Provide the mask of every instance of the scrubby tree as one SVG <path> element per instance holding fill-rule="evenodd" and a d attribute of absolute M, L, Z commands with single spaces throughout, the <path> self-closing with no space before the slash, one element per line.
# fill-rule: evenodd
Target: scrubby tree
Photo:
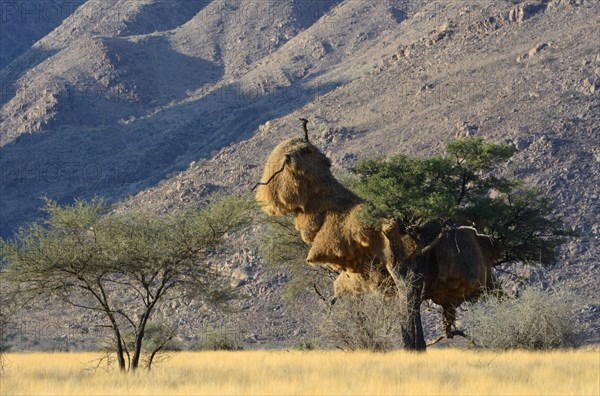
<path fill-rule="evenodd" d="M 109 206 L 101 199 L 76 201 L 73 205 L 60 205 L 48 199 L 43 209 L 47 217 L 20 230 L 13 239 L 0 241 L 0 251 L 9 279 L 20 286 L 20 292 L 34 297 L 56 296 L 68 303 L 84 309 L 102 312 L 108 327 L 112 330 L 118 364 L 121 370 L 134 370 L 139 366 L 149 322 L 158 305 L 166 299 L 190 292 L 206 301 L 223 301 L 229 297 L 229 288 L 225 286 L 224 274 L 203 260 L 223 239 L 225 235 L 247 224 L 251 201 L 247 199 L 224 198 L 197 210 L 183 210 L 163 215 L 139 211 L 123 213 L 111 212 Z M 127 331 L 133 332 L 133 341 L 128 343 L 124 337 Z"/>
<path fill-rule="evenodd" d="M 394 220 L 421 242 L 422 247 L 417 251 L 413 260 L 400 269 L 400 274 L 409 274 L 415 281 L 410 289 L 415 296 L 423 286 L 420 280 L 431 276 L 417 257 L 424 256 L 454 230 L 470 229 L 480 236 L 485 236 L 497 246 L 501 247 L 502 254 L 498 254 L 489 265 L 498 265 L 505 262 L 533 262 L 548 266 L 555 261 L 556 248 L 563 242 L 565 237 L 576 235 L 573 231 L 565 228 L 561 220 L 553 216 L 550 201 L 539 191 L 526 187 L 519 179 L 510 179 L 498 176 L 498 167 L 507 161 L 515 152 L 511 146 L 487 142 L 479 137 L 448 142 L 444 155 L 425 158 L 412 158 L 402 155 L 360 161 L 352 171 L 357 177 L 353 189 L 367 201 L 362 216 L 364 221 L 372 223 Z M 453 323 L 456 301 L 444 306 L 444 324 L 449 337 L 453 334 L 449 330 Z M 408 340 L 421 339 L 420 326 L 413 326 L 406 333 Z M 416 306 L 409 314 L 414 315 L 417 310 Z M 416 322 L 409 318 L 409 323 Z"/>
<path fill-rule="evenodd" d="M 6 331 L 9 324 L 10 318 L 10 314 L 8 310 L 8 302 L 6 298 L 6 293 L 0 293 L 0 377 L 3 373 L 4 353 L 8 347 L 5 342 L 6 342 L 5 337 Z M 2 282 L 2 278 L 0 276 L 0 282 Z"/>
<path fill-rule="evenodd" d="M 3 373 L 4 354 L 11 349 L 12 345 L 8 341 L 15 320 L 19 312 L 23 307 L 28 305 L 30 301 L 29 299 L 18 298 L 18 285 L 13 285 L 7 278 L 7 274 L 2 267 L 2 262 L 0 259 L 0 375 L 4 374 Z"/>
<path fill-rule="evenodd" d="M 402 337 L 403 331 L 407 324 L 409 306 L 406 300 L 407 293 L 398 293 L 394 286 L 390 285 L 390 290 L 376 289 L 359 294 L 350 294 L 345 296 L 333 305 L 326 314 L 321 317 L 317 325 L 322 341 L 332 343 L 338 348 L 352 350 L 368 350 L 380 352 L 393 350 L 403 343 Z"/>

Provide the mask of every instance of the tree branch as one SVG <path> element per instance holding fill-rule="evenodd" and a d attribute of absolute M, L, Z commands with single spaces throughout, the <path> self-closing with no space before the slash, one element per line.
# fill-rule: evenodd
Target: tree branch
<path fill-rule="evenodd" d="M 115 279 L 107 279 L 107 282 L 110 282 L 122 285 L 127 286 L 131 288 L 136 291 L 139 295 L 143 297 L 143 293 L 133 284 L 131 282 L 119 281 Z"/>
<path fill-rule="evenodd" d="M 494 239 L 494 236 L 490 234 L 486 234 L 480 233 L 478 229 L 476 227 L 470 226 L 458 226 L 451 229 L 458 230 L 470 230 L 474 232 L 476 236 L 482 237 L 486 237 L 492 239 Z"/>
<path fill-rule="evenodd" d="M 470 230 L 474 232 L 477 236 L 491 238 L 489 239 L 494 239 L 493 235 L 485 234 L 479 232 L 476 227 L 470 226 L 460 226 L 456 227 L 444 226 L 441 231 L 434 240 L 427 245 L 421 249 L 416 251 L 412 256 L 421 256 L 426 254 L 438 245 L 441 241 L 441 240 L 445 238 L 450 231 L 457 230 Z"/>
<path fill-rule="evenodd" d="M 304 134 L 305 140 L 308 144 L 309 140 L 307 124 L 309 123 L 308 119 L 302 118 L 299 119 L 302 123 Z"/>
<path fill-rule="evenodd" d="M 115 311 L 111 311 L 119 314 L 123 317 L 130 323 L 132 327 L 134 332 L 137 334 L 137 328 L 133 321 L 122 309 L 119 309 Z"/>
<path fill-rule="evenodd" d="M 413 255 L 414 256 L 421 256 L 426 254 L 434 248 L 440 243 L 442 239 L 446 237 L 447 234 L 452 228 L 445 226 L 435 239 L 430 243 L 421 249 L 417 250 Z"/>
<path fill-rule="evenodd" d="M 286 163 L 284 162 L 280 169 L 271 175 L 271 177 L 265 182 L 259 182 L 250 190 L 253 191 L 260 185 L 268 185 L 279 173 L 283 172 L 284 169 L 286 165 Z"/>

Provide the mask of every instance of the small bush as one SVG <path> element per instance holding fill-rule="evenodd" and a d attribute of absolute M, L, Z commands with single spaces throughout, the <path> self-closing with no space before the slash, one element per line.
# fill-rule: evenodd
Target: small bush
<path fill-rule="evenodd" d="M 10 299 L 7 291 L 8 287 L 4 281 L 0 286 L 0 307 L 0 376 L 3 376 L 4 356 L 7 351 L 9 351 L 12 346 L 7 343 L 8 329 L 12 317 L 14 317 L 14 309 L 9 311 L 6 307 L 14 307 L 16 306 L 15 302 Z M 0 271 L 0 278 L 3 274 Z"/>
<path fill-rule="evenodd" d="M 303 341 L 296 345 L 295 349 L 301 351 L 312 351 L 320 349 L 320 344 L 319 340 L 311 340 L 309 341 Z"/>
<path fill-rule="evenodd" d="M 0 376 L 2 376 L 4 371 L 4 353 L 6 349 L 5 345 L 4 344 L 0 344 Z M 1 339 L 0 341 L 1 343 Z"/>
<path fill-rule="evenodd" d="M 220 350 L 242 350 L 243 348 L 240 335 L 238 332 L 231 329 L 223 328 L 209 328 L 202 334 L 197 344 L 193 346 L 193 349 L 198 350 L 211 350 L 215 351 Z"/>
<path fill-rule="evenodd" d="M 4 363 L 4 355 L 5 351 L 7 348 L 4 343 L 3 334 L 4 327 L 3 318 L 0 314 L 0 377 L 3 373 Z"/>
<path fill-rule="evenodd" d="M 406 319 L 407 305 L 402 297 L 386 297 L 382 292 L 375 291 L 356 295 L 345 295 L 335 303 L 322 321 L 320 327 L 325 340 L 331 342 L 339 348 L 353 350 L 388 351 L 402 347 L 401 334 L 402 327 Z"/>
<path fill-rule="evenodd" d="M 576 346 L 576 333 L 568 297 L 562 292 L 549 292 L 528 286 L 518 298 L 502 298 L 487 296 L 472 306 L 465 316 L 466 326 L 471 329 L 476 344 L 482 348 L 506 350 L 519 348 L 533 350 L 538 350 L 571 347 Z"/>

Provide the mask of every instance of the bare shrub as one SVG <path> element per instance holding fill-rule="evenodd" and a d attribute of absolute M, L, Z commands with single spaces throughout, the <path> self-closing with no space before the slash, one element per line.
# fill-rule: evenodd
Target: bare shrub
<path fill-rule="evenodd" d="M 390 296 L 378 290 L 365 293 L 345 295 L 334 304 L 326 314 L 319 326 L 325 341 L 333 344 L 340 349 L 357 350 L 388 351 L 402 347 L 402 327 L 406 324 L 407 312 L 407 304 L 403 294 Z"/>
<path fill-rule="evenodd" d="M 7 342 L 8 328 L 11 322 L 14 318 L 19 308 L 23 302 L 19 302 L 16 300 L 13 286 L 4 280 L 4 274 L 1 270 L 2 263 L 0 261 L 0 378 L 3 374 L 4 370 L 4 361 L 5 353 L 10 350 L 11 346 Z"/>
<path fill-rule="evenodd" d="M 4 332 L 6 324 L 6 319 L 4 315 L 0 311 L 0 376 L 2 376 L 4 367 L 4 354 L 6 347 L 4 343 Z"/>
<path fill-rule="evenodd" d="M 237 329 L 225 327 L 208 327 L 200 336 L 199 341 L 191 348 L 195 350 L 210 350 L 214 351 L 221 350 L 243 350 L 242 336 Z"/>
<path fill-rule="evenodd" d="M 568 296 L 562 291 L 546 291 L 530 286 L 524 290 L 518 298 L 500 298 L 488 295 L 472 306 L 465 316 L 466 326 L 471 329 L 475 343 L 483 348 L 504 350 L 519 348 L 533 350 L 538 350 L 571 347 L 576 346 L 576 332 Z"/>

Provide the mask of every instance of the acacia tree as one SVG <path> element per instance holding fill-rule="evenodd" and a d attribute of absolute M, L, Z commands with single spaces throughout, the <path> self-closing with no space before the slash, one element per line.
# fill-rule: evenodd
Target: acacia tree
<path fill-rule="evenodd" d="M 43 210 L 48 217 L 19 231 L 13 239 L 0 241 L 0 251 L 9 280 L 20 285 L 20 292 L 35 297 L 57 296 L 67 303 L 85 309 L 103 312 L 108 327 L 112 330 L 118 363 L 121 370 L 135 370 L 140 363 L 147 326 L 157 306 L 166 299 L 185 293 L 192 293 L 206 301 L 222 301 L 230 297 L 223 274 L 202 260 L 227 234 L 247 224 L 251 201 L 247 199 L 225 198 L 198 210 L 184 210 L 159 216 L 151 213 L 136 211 L 119 214 L 110 211 L 110 207 L 102 200 L 78 201 L 71 205 L 62 206 L 48 199 Z M 124 333 L 132 330 L 134 342 L 126 342 Z"/>
<path fill-rule="evenodd" d="M 556 247 L 562 243 L 565 237 L 577 235 L 565 228 L 561 219 L 553 216 L 550 200 L 539 191 L 525 186 L 521 180 L 503 178 L 496 175 L 498 166 L 504 163 L 515 153 L 512 146 L 487 142 L 478 137 L 448 142 L 445 155 L 426 158 L 412 158 L 402 155 L 394 155 L 388 158 L 381 157 L 362 160 L 351 170 L 357 177 L 353 189 L 368 202 L 362 215 L 365 221 L 373 223 L 393 219 L 410 231 L 419 235 L 433 222 L 442 225 L 442 235 L 452 228 L 471 228 L 479 234 L 487 235 L 502 244 L 505 254 L 500 262 L 534 262 L 546 265 L 554 264 Z"/>
<path fill-rule="evenodd" d="M 511 146 L 486 142 L 480 137 L 448 142 L 445 155 L 426 158 L 412 158 L 402 155 L 395 155 L 388 158 L 376 158 L 360 161 L 352 171 L 357 178 L 353 189 L 367 201 L 362 216 L 365 221 L 371 223 L 393 220 L 423 244 L 408 262 L 400 264 L 399 275 L 411 279 L 408 298 L 414 309 L 409 310 L 408 324 L 403 333 L 405 341 L 419 349 L 425 348 L 419 310 L 425 269 L 421 259 L 452 230 L 469 228 L 479 235 L 484 235 L 502 246 L 504 254 L 494 265 L 506 262 L 532 262 L 548 265 L 554 263 L 556 249 L 567 236 L 575 236 L 575 232 L 566 229 L 560 219 L 553 216 L 550 201 L 541 192 L 527 187 L 518 179 L 509 179 L 497 176 L 497 167 L 507 161 L 515 152 Z M 435 230 L 435 235 L 431 235 L 431 230 Z"/>
<path fill-rule="evenodd" d="M 539 191 L 526 187 L 519 179 L 499 178 L 497 168 L 512 157 L 514 150 L 511 146 L 486 142 L 479 137 L 449 142 L 443 155 L 426 158 L 413 158 L 403 155 L 369 158 L 360 161 L 351 171 L 351 176 L 344 177 L 344 184 L 366 201 L 360 217 L 367 223 L 377 227 L 383 222 L 395 222 L 405 231 L 413 235 L 421 244 L 413 260 L 402 264 L 397 275 L 404 279 L 406 298 L 410 305 L 403 336 L 406 347 L 419 350 L 426 348 L 420 321 L 420 310 L 424 267 L 418 257 L 423 257 L 453 229 L 468 228 L 480 235 L 485 235 L 503 245 L 504 257 L 495 264 L 506 262 L 533 262 L 549 265 L 554 262 L 556 248 L 565 238 L 576 234 L 566 229 L 560 219 L 553 216 L 550 200 Z M 298 248 L 299 237 L 288 231 L 290 224 L 283 222 L 268 227 L 262 254 L 273 262 L 286 261 L 294 268 L 291 272 L 296 275 L 305 275 L 296 268 L 305 265 L 306 249 Z"/>

